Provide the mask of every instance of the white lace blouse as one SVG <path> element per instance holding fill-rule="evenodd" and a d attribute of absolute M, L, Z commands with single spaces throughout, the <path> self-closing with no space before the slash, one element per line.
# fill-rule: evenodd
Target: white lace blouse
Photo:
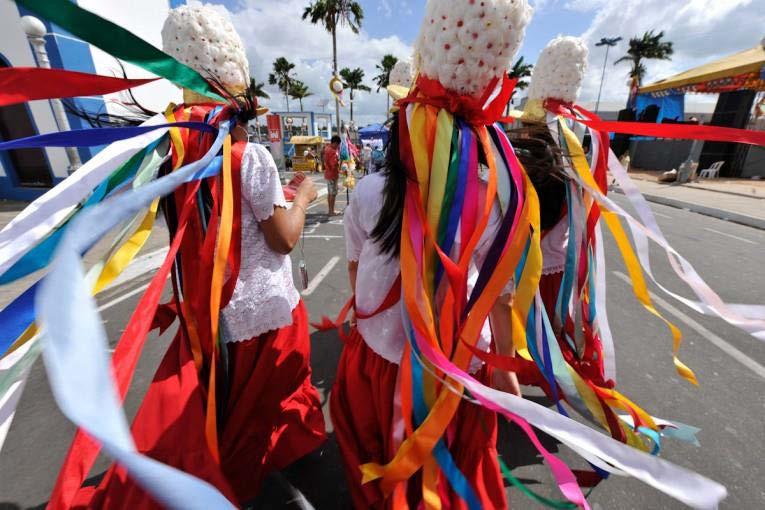
<path fill-rule="evenodd" d="M 542 275 L 548 275 L 562 273 L 565 269 L 566 259 L 568 247 L 569 233 L 569 217 L 566 215 L 541 239 L 541 246 L 543 257 L 543 266 Z"/>
<path fill-rule="evenodd" d="M 273 215 L 275 207 L 287 207 L 277 169 L 272 157 L 265 147 L 255 144 L 248 144 L 242 157 L 241 170 L 242 217 L 241 222 L 242 245 L 240 270 L 232 299 L 222 312 L 224 337 L 226 342 L 236 342 L 248 340 L 265 333 L 291 324 L 293 311 L 301 299 L 293 281 L 291 258 L 269 249 L 258 222 L 266 220 Z"/>
<path fill-rule="evenodd" d="M 382 206 L 385 175 L 379 173 L 368 175 L 359 181 L 346 211 L 344 219 L 347 254 L 348 261 L 358 261 L 356 284 L 356 303 L 359 313 L 368 314 L 377 310 L 384 300 L 399 274 L 399 260 L 381 252 L 377 243 L 371 239 L 370 235 L 377 223 Z M 358 321 L 359 331 L 370 348 L 389 362 L 399 364 L 407 340 L 402 326 L 401 301 L 391 308 L 371 318 Z M 478 270 L 487 256 L 496 232 L 501 223 L 500 207 L 496 204 L 483 237 L 478 244 L 470 269 L 468 284 L 468 296 L 478 279 Z M 484 351 L 490 350 L 491 330 L 487 319 L 476 347 Z M 477 371 L 482 364 L 475 358 L 470 368 L 472 372 Z M 505 293 L 513 293 L 514 287 L 511 281 L 505 289 Z M 459 245 L 454 245 L 453 255 L 459 253 Z M 456 239 L 460 239 L 458 227 Z"/>

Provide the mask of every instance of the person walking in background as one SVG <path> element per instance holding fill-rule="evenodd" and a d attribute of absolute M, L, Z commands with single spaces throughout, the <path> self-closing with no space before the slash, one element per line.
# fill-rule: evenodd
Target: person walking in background
<path fill-rule="evenodd" d="M 341 140 L 338 135 L 333 136 L 329 145 L 324 148 L 323 153 L 324 176 L 327 182 L 328 216 L 335 216 L 335 202 L 338 191 L 339 167 L 339 155 L 338 153 Z"/>
<path fill-rule="evenodd" d="M 372 154 L 373 152 L 371 146 L 367 143 L 365 143 L 362 150 L 362 155 L 364 174 L 367 175 L 373 172 L 372 162 Z"/>
<path fill-rule="evenodd" d="M 384 168 L 386 156 L 381 145 L 377 145 L 371 154 L 371 168 L 370 173 L 375 173 L 380 171 Z"/>

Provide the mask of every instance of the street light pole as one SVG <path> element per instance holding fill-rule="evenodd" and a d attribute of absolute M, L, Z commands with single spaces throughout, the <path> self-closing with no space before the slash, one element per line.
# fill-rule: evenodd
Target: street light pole
<path fill-rule="evenodd" d="M 38 19 L 32 16 L 25 16 L 21 18 L 21 25 L 32 47 L 39 67 L 49 69 L 51 68 L 50 63 L 45 45 L 45 35 L 47 35 L 47 30 L 44 24 Z M 58 129 L 62 132 L 69 131 L 71 128 L 62 103 L 59 99 L 51 99 L 50 102 Z M 70 174 L 83 165 L 76 147 L 66 147 L 65 149 L 69 162 L 69 172 Z"/>
<path fill-rule="evenodd" d="M 616 46 L 618 42 L 622 40 L 622 37 L 617 37 L 615 38 L 602 38 L 599 42 L 594 45 L 598 47 L 602 46 L 606 46 L 606 51 L 599 92 L 596 104 L 595 111 L 596 115 L 598 113 L 602 90 L 604 82 L 609 51 L 611 47 Z"/>

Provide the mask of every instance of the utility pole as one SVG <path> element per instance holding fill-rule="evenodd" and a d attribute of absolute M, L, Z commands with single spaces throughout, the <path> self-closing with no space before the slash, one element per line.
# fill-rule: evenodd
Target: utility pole
<path fill-rule="evenodd" d="M 32 16 L 25 16 L 21 18 L 21 25 L 33 49 L 37 62 L 38 67 L 43 68 L 50 69 L 51 67 L 46 48 L 44 38 L 47 34 L 47 30 L 43 22 Z M 70 131 L 71 128 L 62 103 L 59 99 L 51 99 L 50 103 L 58 129 L 62 132 Z M 69 162 L 69 175 L 83 165 L 76 147 L 66 147 L 65 149 Z"/>
<path fill-rule="evenodd" d="M 333 68 L 334 78 L 339 78 L 338 74 L 337 51 L 337 39 L 336 35 L 337 25 L 337 18 L 334 23 L 332 31 L 333 45 Z M 340 111 L 340 106 L 339 99 L 335 95 L 335 104 L 337 132 L 339 137 L 341 132 Z M 330 139 L 332 135 L 330 132 Z"/>
<path fill-rule="evenodd" d="M 602 38 L 599 42 L 594 45 L 598 47 L 606 46 L 606 52 L 605 57 L 599 92 L 595 109 L 596 115 L 598 112 L 601 95 L 604 82 L 608 57 L 609 52 L 610 48 L 616 46 L 618 42 L 622 41 L 622 37 L 617 37 L 613 38 Z"/>

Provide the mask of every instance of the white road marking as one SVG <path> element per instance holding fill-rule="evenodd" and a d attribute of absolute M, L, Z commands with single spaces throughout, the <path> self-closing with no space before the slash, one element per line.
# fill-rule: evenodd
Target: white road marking
<path fill-rule="evenodd" d="M 754 245 L 758 244 L 757 243 L 748 239 L 731 234 L 719 231 L 709 228 L 704 228 L 704 230 L 720 235 L 724 236 L 741 241 L 747 243 Z"/>
<path fill-rule="evenodd" d="M 167 247 L 143 254 L 133 260 L 125 269 L 105 290 L 113 289 L 131 281 L 151 271 L 158 269 L 164 261 L 168 251 Z"/>
<path fill-rule="evenodd" d="M 112 300 L 106 303 L 98 308 L 98 312 L 102 312 L 111 308 L 127 300 L 136 295 L 141 293 L 149 287 L 150 283 L 146 284 Z"/>
<path fill-rule="evenodd" d="M 760 377 L 765 379 L 765 367 L 754 360 L 723 339 L 707 329 L 690 317 L 663 299 L 657 296 L 653 293 L 649 292 L 651 299 L 668 312 L 683 322 L 702 337 L 720 349 L 725 353 Z M 613 274 L 629 285 L 631 285 L 631 279 L 626 275 L 617 271 L 613 271 Z"/>
<path fill-rule="evenodd" d="M 656 216 L 661 217 L 667 219 L 673 219 L 673 217 L 669 215 L 653 211 L 653 214 Z"/>
<path fill-rule="evenodd" d="M 304 296 L 308 296 L 315 292 L 318 287 L 321 283 L 337 264 L 340 260 L 340 256 L 334 256 L 319 272 L 310 282 L 307 289 L 303 290 L 301 294 Z"/>

